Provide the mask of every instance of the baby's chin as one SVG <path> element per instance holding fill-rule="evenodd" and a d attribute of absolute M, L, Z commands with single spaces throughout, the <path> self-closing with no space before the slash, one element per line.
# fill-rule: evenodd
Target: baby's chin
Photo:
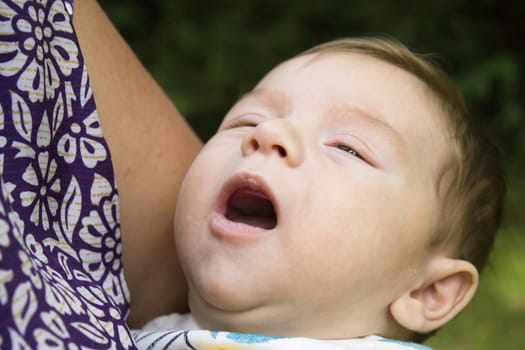
<path fill-rule="evenodd" d="M 247 309 L 232 299 L 226 299 L 223 297 L 218 300 L 216 299 L 209 301 L 193 297 L 190 295 L 190 310 L 197 324 L 203 329 L 219 331 L 226 331 L 242 333 L 255 333 L 249 331 L 250 325 L 254 322 L 256 318 L 261 318 L 261 316 L 256 317 L 259 312 L 256 308 L 249 308 Z M 260 320 L 258 324 L 263 324 Z"/>
<path fill-rule="evenodd" d="M 245 308 L 229 299 L 227 307 L 223 304 L 220 308 L 200 300 L 198 301 L 190 297 L 190 309 L 194 319 L 201 329 L 217 331 L 225 331 L 238 333 L 255 334 L 262 334 L 270 336 L 292 336 L 297 334 L 288 334 L 284 332 L 285 328 L 284 323 L 279 321 L 279 318 L 274 308 L 261 306 L 257 307 Z M 280 323 L 283 327 L 279 327 Z"/>
<path fill-rule="evenodd" d="M 402 339 L 403 335 L 393 330 L 391 332 L 380 330 L 376 327 L 369 327 L 349 319 L 342 321 L 336 321 L 329 318 L 325 320 L 308 317 L 309 321 L 301 320 L 300 316 L 292 316 L 288 313 L 270 306 L 255 308 L 247 310 L 232 311 L 218 309 L 210 306 L 204 307 L 190 304 L 193 317 L 201 329 L 249 334 L 259 334 L 278 337 L 304 337 L 330 340 L 356 338 L 372 335 L 387 336 L 398 336 L 397 339 Z"/>

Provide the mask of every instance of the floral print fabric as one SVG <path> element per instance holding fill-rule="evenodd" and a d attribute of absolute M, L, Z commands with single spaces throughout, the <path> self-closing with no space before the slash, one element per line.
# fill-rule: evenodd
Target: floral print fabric
<path fill-rule="evenodd" d="M 0 304 L 0 348 L 93 348 L 98 349 L 135 347 L 124 320 L 129 307 L 129 294 L 124 278 L 121 260 L 121 243 L 117 192 L 108 147 L 103 137 L 89 80 L 72 23 L 73 0 L 0 0 Z"/>

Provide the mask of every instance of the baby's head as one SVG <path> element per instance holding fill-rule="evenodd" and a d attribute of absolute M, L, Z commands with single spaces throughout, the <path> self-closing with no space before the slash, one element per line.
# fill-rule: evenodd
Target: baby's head
<path fill-rule="evenodd" d="M 190 307 L 198 323 L 204 328 L 263 334 L 323 338 L 347 338 L 376 334 L 399 339 L 413 339 L 414 335 L 432 332 L 450 320 L 468 304 L 477 288 L 478 272 L 485 263 L 499 223 L 504 186 L 499 159 L 493 145 L 480 135 L 468 117 L 461 97 L 454 85 L 441 71 L 399 44 L 381 39 L 346 39 L 318 46 L 276 67 L 249 93 L 241 98 L 228 113 L 215 136 L 208 142 L 191 167 L 181 189 L 175 222 L 177 248 L 188 282 Z"/>

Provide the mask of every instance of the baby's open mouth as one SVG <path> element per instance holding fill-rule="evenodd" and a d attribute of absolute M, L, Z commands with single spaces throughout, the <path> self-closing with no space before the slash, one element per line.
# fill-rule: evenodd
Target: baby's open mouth
<path fill-rule="evenodd" d="M 277 223 L 277 218 L 273 203 L 264 193 L 254 191 L 250 189 L 241 189 L 233 192 L 226 204 L 226 211 L 224 216 L 231 221 L 245 224 L 267 230 L 274 229 Z"/>

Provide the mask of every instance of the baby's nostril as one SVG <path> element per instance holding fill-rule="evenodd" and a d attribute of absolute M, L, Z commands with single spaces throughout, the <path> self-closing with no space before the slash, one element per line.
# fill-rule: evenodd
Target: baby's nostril
<path fill-rule="evenodd" d="M 277 145 L 275 145 L 271 148 L 277 151 L 282 158 L 283 156 L 283 158 L 287 156 L 287 153 L 283 146 Z"/>
<path fill-rule="evenodd" d="M 259 145 L 256 139 L 252 139 L 250 142 L 250 143 L 252 150 L 257 151 L 259 149 Z"/>

